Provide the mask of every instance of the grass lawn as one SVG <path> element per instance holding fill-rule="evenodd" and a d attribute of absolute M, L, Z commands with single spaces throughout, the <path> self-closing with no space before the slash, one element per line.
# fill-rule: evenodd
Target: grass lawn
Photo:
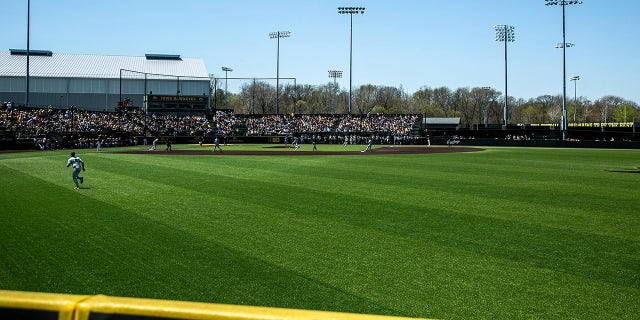
<path fill-rule="evenodd" d="M 0 289 L 153 298 L 435 318 L 637 318 L 640 313 L 640 173 L 606 171 L 640 167 L 640 150 L 513 148 L 487 148 L 483 152 L 404 155 L 263 156 L 124 154 L 113 152 L 125 149 L 75 150 L 86 163 L 85 182 L 82 190 L 73 190 L 70 168 L 65 168 L 68 151 L 0 154 Z M 221 146 L 245 150 L 264 146 Z M 174 145 L 174 149 L 200 148 L 196 145 Z"/>

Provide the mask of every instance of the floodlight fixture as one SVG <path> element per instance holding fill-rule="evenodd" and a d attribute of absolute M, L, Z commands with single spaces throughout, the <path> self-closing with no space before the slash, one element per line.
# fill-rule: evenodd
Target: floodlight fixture
<path fill-rule="evenodd" d="M 329 77 L 334 79 L 334 88 L 338 89 L 337 88 L 336 83 L 336 78 L 342 78 L 343 71 L 341 70 L 329 70 L 328 73 Z M 334 114 L 336 114 L 337 108 L 337 97 L 335 97 L 338 94 L 334 92 Z"/>
<path fill-rule="evenodd" d="M 364 14 L 365 8 L 363 7 L 338 7 L 338 13 L 341 14 Z"/>
<path fill-rule="evenodd" d="M 545 0 L 545 5 L 549 6 L 550 5 L 560 5 L 564 6 L 565 5 L 582 4 L 582 1 L 578 1 L 574 0 L 573 1 L 565 0 L 567 1 L 549 0 Z"/>
<path fill-rule="evenodd" d="M 342 78 L 343 71 L 341 70 L 329 70 L 328 73 L 330 78 Z"/>
<path fill-rule="evenodd" d="M 283 38 L 290 37 L 291 33 L 290 31 L 275 31 L 277 32 L 273 32 L 269 33 L 269 37 L 272 39 L 277 39 L 277 64 L 276 85 L 276 106 L 275 113 L 279 115 L 279 46 L 280 38 Z"/>
<path fill-rule="evenodd" d="M 568 48 L 576 46 L 572 43 L 556 43 L 558 44 L 554 47 L 557 48 Z"/>
<path fill-rule="evenodd" d="M 567 139 L 567 121 L 566 98 L 566 48 L 574 45 L 566 42 L 565 21 L 565 6 L 569 5 L 573 5 L 582 4 L 582 1 L 576 0 L 545 0 L 545 6 L 554 6 L 558 5 L 562 7 L 562 42 L 556 48 L 563 48 L 563 90 L 562 113 L 561 125 L 562 135 L 562 139 L 565 140 Z"/>
<path fill-rule="evenodd" d="M 495 25 L 494 28 L 496 33 L 495 36 L 495 40 L 501 42 L 513 42 L 515 41 L 515 37 L 514 26 L 504 25 Z"/>
<path fill-rule="evenodd" d="M 273 32 L 269 33 L 269 37 L 272 39 L 277 38 L 281 38 L 290 37 L 291 33 L 292 32 L 286 31 L 275 31 L 277 32 Z"/>
<path fill-rule="evenodd" d="M 352 51 L 353 45 L 352 47 L 353 31 L 353 14 L 364 14 L 365 10 L 365 7 L 338 7 L 338 14 L 349 14 L 350 18 L 350 66 L 349 95 L 348 111 L 351 115 L 352 107 L 352 58 L 353 56 Z"/>
<path fill-rule="evenodd" d="M 507 49 L 507 43 L 515 41 L 515 30 L 514 26 L 506 25 L 494 25 L 495 35 L 495 40 L 504 43 L 504 49 L 505 71 L 505 95 L 503 115 L 503 121 L 504 129 L 506 129 L 508 124 L 509 117 L 508 108 L 508 78 Z"/>

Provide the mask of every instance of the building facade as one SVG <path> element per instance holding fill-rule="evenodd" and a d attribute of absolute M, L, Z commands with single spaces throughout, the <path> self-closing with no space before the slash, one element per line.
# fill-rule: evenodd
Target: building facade
<path fill-rule="evenodd" d="M 145 56 L 120 56 L 61 54 L 40 50 L 29 50 L 29 107 L 53 106 L 59 108 L 76 107 L 80 109 L 99 111 L 115 111 L 122 101 L 126 101 L 132 107 L 167 113 L 193 112 L 200 113 L 208 109 L 210 92 L 210 79 L 202 59 L 194 58 L 183 58 L 178 55 L 146 54 Z M 27 55 L 25 50 L 12 49 L 8 52 L 0 52 L 0 101 L 12 101 L 14 106 L 24 105 L 27 101 Z"/>

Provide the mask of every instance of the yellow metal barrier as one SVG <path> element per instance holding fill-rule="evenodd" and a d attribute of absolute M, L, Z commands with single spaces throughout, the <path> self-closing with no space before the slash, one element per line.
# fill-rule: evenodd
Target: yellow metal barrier
<path fill-rule="evenodd" d="M 166 319 L 203 320 L 373 320 L 407 320 L 416 318 L 408 318 L 335 312 L 230 305 L 166 300 L 114 297 L 101 295 L 89 296 L 42 293 L 7 291 L 0 290 L 0 319 L 28 319 L 32 320 L 49 319 L 55 320 L 132 319 L 152 319 L 157 320 Z"/>
<path fill-rule="evenodd" d="M 11 291 L 0 290 L 0 319 L 34 319 L 73 320 L 76 307 L 79 302 L 92 296 L 44 293 Z"/>

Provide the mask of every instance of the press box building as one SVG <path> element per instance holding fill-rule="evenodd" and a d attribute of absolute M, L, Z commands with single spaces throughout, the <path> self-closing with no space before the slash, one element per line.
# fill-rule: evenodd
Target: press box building
<path fill-rule="evenodd" d="M 183 58 L 178 55 L 148 54 L 144 56 L 119 56 L 76 54 L 61 54 L 40 50 L 29 50 L 29 106 L 34 107 L 53 106 L 59 108 L 74 106 L 80 109 L 99 111 L 115 111 L 119 101 L 128 101 L 132 107 L 139 107 L 151 113 L 204 113 L 209 109 L 210 79 L 202 59 L 194 58 Z M 0 101 L 11 101 L 16 106 L 26 103 L 26 86 L 27 54 L 26 50 L 12 49 L 8 52 L 0 52 Z"/>

